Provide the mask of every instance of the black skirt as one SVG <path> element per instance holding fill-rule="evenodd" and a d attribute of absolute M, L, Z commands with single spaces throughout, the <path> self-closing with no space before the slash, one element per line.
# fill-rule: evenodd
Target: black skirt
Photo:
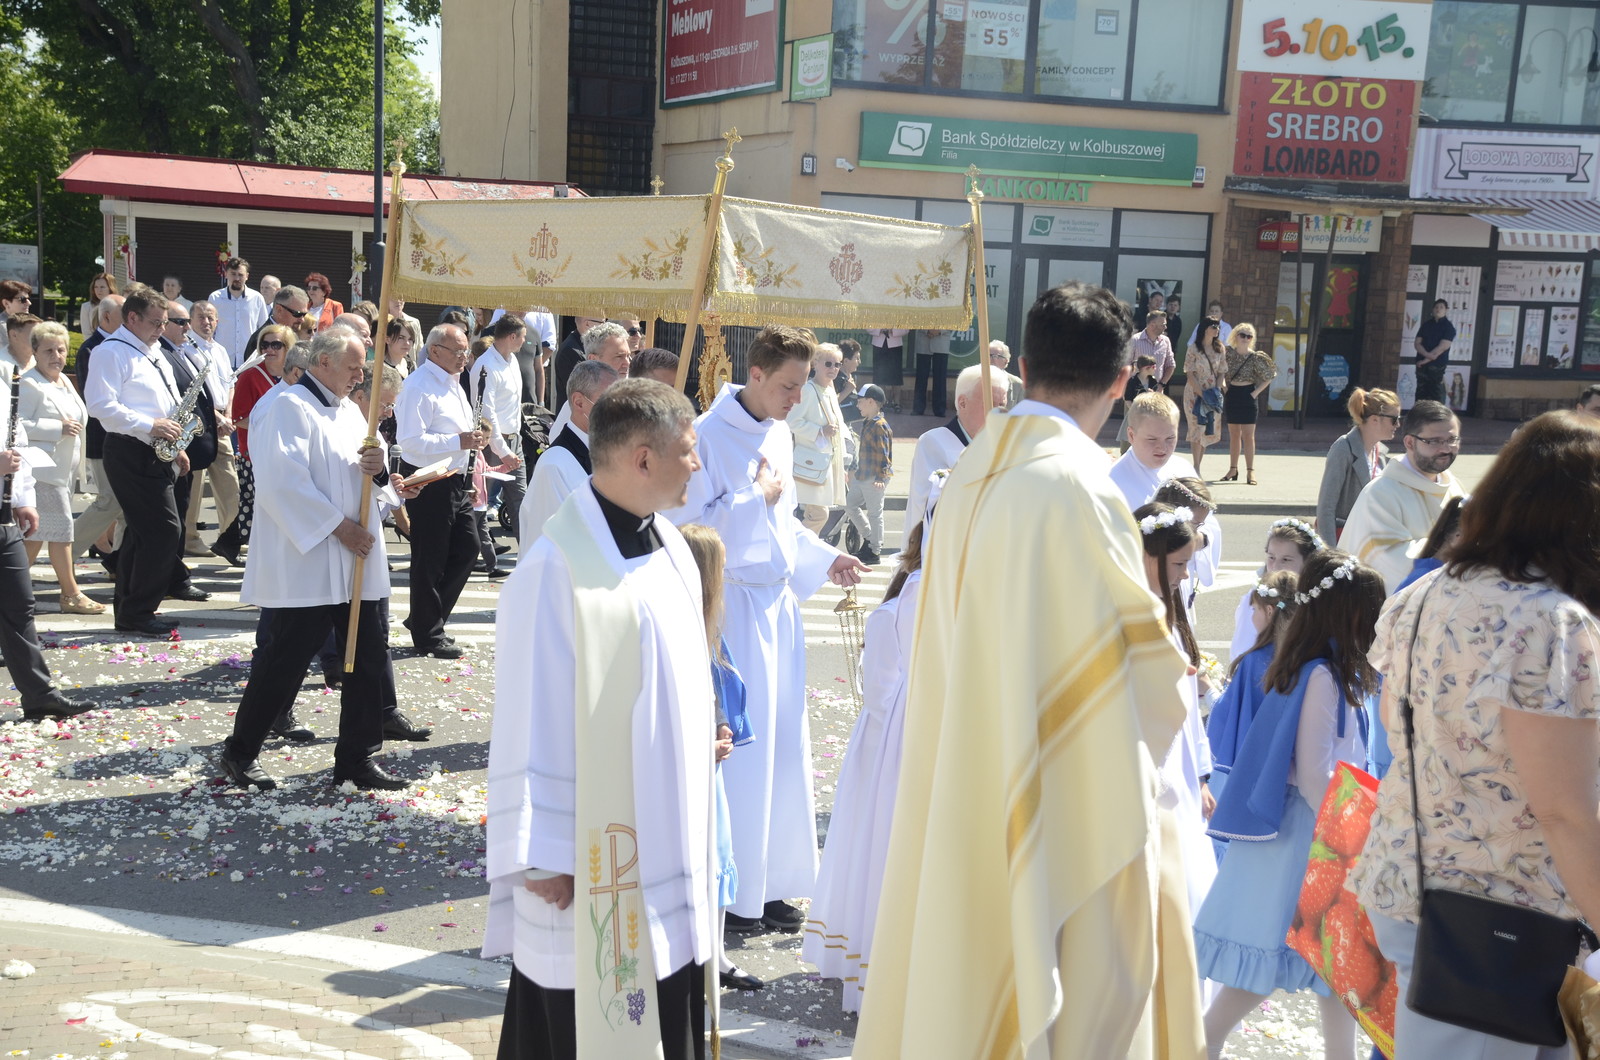
<path fill-rule="evenodd" d="M 1258 401 L 1252 393 L 1252 388 L 1242 384 L 1228 388 L 1224 395 L 1224 414 L 1226 422 L 1232 424 L 1256 424 L 1258 417 Z"/>

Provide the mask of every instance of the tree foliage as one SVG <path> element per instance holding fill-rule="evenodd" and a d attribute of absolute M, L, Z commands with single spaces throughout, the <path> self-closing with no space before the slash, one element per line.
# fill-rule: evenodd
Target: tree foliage
<path fill-rule="evenodd" d="M 23 136 L 13 136 L 0 156 L 0 223 L 10 219 L 13 202 L 32 202 L 36 176 L 43 173 L 48 185 L 46 275 L 74 292 L 96 269 L 100 230 L 97 203 L 61 192 L 57 177 L 72 152 L 94 147 L 328 167 L 369 169 L 372 162 L 372 0 L 0 0 L 0 99 Z M 395 19 L 428 20 L 438 15 L 439 0 L 390 0 L 386 8 L 385 118 L 387 138 L 405 137 L 408 170 L 438 172 L 438 114 L 433 92 L 411 58 L 413 47 Z M 0 234 L 16 238 L 15 226 Z"/>

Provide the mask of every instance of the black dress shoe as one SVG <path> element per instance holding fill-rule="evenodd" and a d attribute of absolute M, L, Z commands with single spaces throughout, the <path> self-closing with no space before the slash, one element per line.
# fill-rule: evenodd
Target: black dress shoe
<path fill-rule="evenodd" d="M 406 788 L 410 782 L 387 772 L 373 760 L 368 760 L 353 768 L 343 768 L 336 766 L 333 773 L 333 781 L 336 785 L 349 781 L 358 788 L 365 789 L 398 790 Z"/>
<path fill-rule="evenodd" d="M 229 566 L 243 566 L 237 545 L 226 545 L 219 542 L 214 544 L 211 550 L 213 554 L 226 561 Z"/>
<path fill-rule="evenodd" d="M 53 693 L 40 703 L 23 707 L 23 721 L 37 721 L 75 716 L 94 708 L 95 704 L 85 700 L 75 700 L 59 693 Z"/>
<path fill-rule="evenodd" d="M 764 931 L 765 927 L 761 918 L 748 918 L 728 912 L 725 916 L 725 930 L 743 933 L 748 933 Z"/>
<path fill-rule="evenodd" d="M 402 712 L 396 709 L 385 718 L 382 729 L 384 738 L 388 740 L 409 741 L 426 741 L 434 730 L 430 727 L 418 727 Z"/>
<path fill-rule="evenodd" d="M 255 787 L 263 791 L 269 791 L 275 789 L 277 785 L 275 780 L 264 772 L 255 760 L 241 761 L 233 757 L 228 751 L 224 750 L 220 755 L 218 760 L 225 777 L 238 786 L 244 788 Z"/>
<path fill-rule="evenodd" d="M 167 598 L 183 601 L 198 602 L 204 602 L 209 600 L 211 594 L 192 585 L 188 584 L 168 593 Z"/>
<path fill-rule="evenodd" d="M 489 580 L 501 580 L 510 576 L 510 571 L 498 568 L 496 568 L 488 572 L 487 576 Z"/>
<path fill-rule="evenodd" d="M 770 901 L 764 904 L 762 921 L 769 929 L 790 933 L 799 932 L 805 923 L 806 916 L 801 910 L 782 901 Z"/>
<path fill-rule="evenodd" d="M 511 546 L 507 545 L 496 545 L 494 550 L 496 555 L 503 555 L 507 553 L 511 550 Z"/>
<path fill-rule="evenodd" d="M 292 707 L 279 716 L 268 731 L 273 735 L 300 743 L 315 741 L 315 733 L 296 720 Z"/>
<path fill-rule="evenodd" d="M 453 643 L 441 642 L 441 643 L 429 646 L 417 646 L 416 651 L 421 655 L 428 655 L 436 658 L 452 660 L 464 657 L 466 653 L 464 649 Z"/>
<path fill-rule="evenodd" d="M 864 549 L 854 554 L 855 558 L 868 566 L 876 566 L 881 562 L 881 558 L 879 554 L 868 549 Z"/>
<path fill-rule="evenodd" d="M 720 985 L 725 989 L 752 991 L 764 989 L 765 982 L 735 965 L 728 971 L 719 973 Z"/>
<path fill-rule="evenodd" d="M 174 627 L 171 622 L 161 620 L 155 617 L 143 619 L 137 619 L 115 622 L 115 631 L 122 632 L 137 633 L 150 636 L 167 637 L 172 633 Z"/>

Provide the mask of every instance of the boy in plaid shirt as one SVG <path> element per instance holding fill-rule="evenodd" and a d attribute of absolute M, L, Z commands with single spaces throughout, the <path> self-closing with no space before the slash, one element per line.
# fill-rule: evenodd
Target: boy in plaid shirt
<path fill-rule="evenodd" d="M 883 532 L 883 504 L 888 483 L 893 473 L 892 460 L 893 433 L 881 412 L 886 397 L 882 388 L 869 383 L 858 392 L 857 404 L 862 416 L 857 462 L 847 489 L 846 516 L 856 527 L 864 542 L 861 551 L 854 555 L 864 563 L 872 565 L 879 563 Z"/>

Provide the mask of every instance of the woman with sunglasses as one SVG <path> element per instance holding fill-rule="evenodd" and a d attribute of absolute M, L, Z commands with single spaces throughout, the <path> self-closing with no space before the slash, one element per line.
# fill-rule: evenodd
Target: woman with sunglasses
<path fill-rule="evenodd" d="M 345 312 L 344 305 L 331 297 L 331 283 L 325 275 L 314 271 L 305 277 L 305 288 L 309 303 L 306 319 L 311 321 L 316 332 L 326 330 L 338 316 Z"/>
<path fill-rule="evenodd" d="M 1389 450 L 1384 443 L 1394 437 L 1400 421 L 1400 398 L 1393 392 L 1381 389 L 1365 390 L 1356 387 L 1346 404 L 1354 426 L 1330 446 L 1320 489 L 1316 514 L 1316 532 L 1330 545 L 1335 543 L 1359 494 L 1368 483 L 1381 475 Z"/>
<path fill-rule="evenodd" d="M 254 504 L 254 476 L 249 454 L 249 419 L 258 402 L 281 378 L 287 352 L 296 341 L 295 332 L 285 324 L 269 324 L 260 331 L 257 349 L 264 359 L 239 376 L 235 386 L 232 413 L 236 428 L 237 465 L 240 487 L 240 504 L 238 517 L 217 539 L 212 551 L 236 566 L 240 565 L 239 552 L 241 546 L 248 543 Z"/>
<path fill-rule="evenodd" d="M 32 287 L 27 283 L 16 280 L 6 280 L 0 283 L 0 352 L 8 352 L 8 343 L 5 333 L 5 323 L 12 317 L 31 312 L 32 298 Z"/>

